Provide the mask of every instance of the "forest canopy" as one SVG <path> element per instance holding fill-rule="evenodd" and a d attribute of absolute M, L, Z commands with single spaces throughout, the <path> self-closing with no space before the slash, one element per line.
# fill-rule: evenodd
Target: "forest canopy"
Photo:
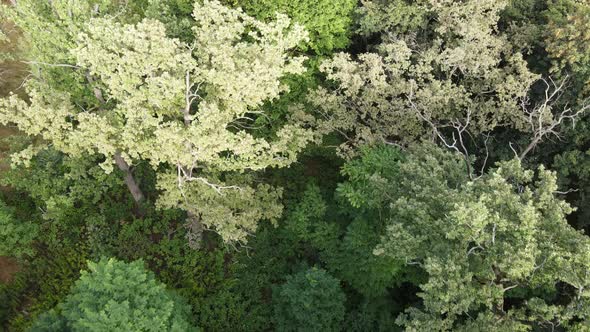
<path fill-rule="evenodd" d="M 590 4 L 581 0 L 51 0 L 11 0 L 0 3 L 0 327 L 7 331 L 590 331 L 590 117 Z"/>

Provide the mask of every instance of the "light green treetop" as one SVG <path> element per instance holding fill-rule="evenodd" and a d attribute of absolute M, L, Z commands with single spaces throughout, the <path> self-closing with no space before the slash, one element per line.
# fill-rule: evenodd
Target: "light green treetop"
<path fill-rule="evenodd" d="M 237 10 L 226 8 L 216 1 L 197 2 L 194 7 L 194 41 L 190 44 L 166 37 L 164 25 L 157 20 L 145 19 L 136 24 L 124 24 L 109 16 L 89 18 L 76 33 L 76 48 L 69 43 L 61 45 L 65 52 L 70 52 L 73 63 L 47 65 L 64 67 L 75 72 L 87 72 L 79 84 L 91 91 L 91 104 L 77 99 L 66 91 L 58 91 L 41 76 L 33 78 L 28 86 L 29 102 L 14 96 L 0 101 L 0 124 L 13 123 L 28 135 L 40 136 L 55 148 L 69 155 L 78 156 L 86 153 L 103 155 L 107 159 L 100 165 L 109 173 L 115 164 L 124 171 L 129 171 L 129 165 L 145 159 L 159 172 L 158 187 L 162 192 L 158 204 L 162 207 L 180 207 L 201 218 L 204 225 L 217 230 L 226 241 L 240 241 L 255 229 L 257 220 L 277 218 L 282 208 L 275 201 L 280 192 L 264 185 L 251 187 L 252 177 L 241 173 L 276 166 L 286 166 L 294 161 L 296 155 L 312 137 L 310 131 L 294 120 L 277 130 L 273 141 L 255 137 L 247 128 L 257 116 L 265 116 L 256 110 L 266 100 L 275 98 L 287 88 L 279 82 L 282 75 L 303 73 L 302 58 L 290 56 L 287 52 L 308 37 L 301 26 L 292 24 L 286 16 L 278 14 L 275 22 L 262 23 Z M 46 36 L 31 28 L 29 43 Z"/>
<path fill-rule="evenodd" d="M 321 68 L 329 80 L 337 81 L 338 87 L 332 91 L 321 87 L 309 100 L 321 115 L 320 129 L 325 132 L 336 130 L 344 134 L 349 143 L 356 144 L 364 142 L 387 141 L 407 143 L 431 132 L 431 127 L 451 126 L 458 123 L 469 124 L 470 130 L 475 133 L 486 132 L 498 126 L 508 126 L 525 130 L 526 119 L 520 103 L 538 76 L 529 71 L 521 54 L 514 52 L 506 37 L 498 31 L 497 24 L 500 12 L 505 6 L 505 2 L 477 0 L 461 1 L 432 0 L 399 7 L 415 14 L 417 20 L 392 22 L 382 36 L 383 42 L 376 47 L 377 52 L 361 54 L 356 58 L 341 52 L 322 64 Z M 365 1 L 365 16 L 384 12 L 378 9 L 386 5 L 381 1 Z M 372 25 L 365 20 L 369 30 L 380 30 Z M 422 27 L 408 32 L 407 27 Z M 423 17 L 436 17 L 425 22 Z"/>

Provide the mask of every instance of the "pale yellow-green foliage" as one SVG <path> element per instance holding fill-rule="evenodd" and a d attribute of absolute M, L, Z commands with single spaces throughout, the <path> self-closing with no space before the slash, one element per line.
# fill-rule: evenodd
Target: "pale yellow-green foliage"
<path fill-rule="evenodd" d="M 21 0 L 16 7 L 0 5 L 0 18 L 11 21 L 16 22 L 23 35 L 21 39 L 21 50 L 27 59 L 40 62 L 51 63 L 73 60 L 73 56 L 69 50 L 77 46 L 76 36 L 86 28 L 88 18 L 96 15 L 95 8 L 105 11 L 114 9 L 114 2 L 110 0 L 93 0 L 47 1 Z"/>
<path fill-rule="evenodd" d="M 239 189 L 221 188 L 222 195 L 209 187 L 205 182 L 198 180 L 187 182 L 182 188 L 178 188 L 178 178 L 176 172 L 161 173 L 158 178 L 158 188 L 166 193 L 158 202 L 159 207 L 170 208 L 181 208 L 188 211 L 199 212 L 201 220 L 207 227 L 215 229 L 228 242 L 242 242 L 256 230 L 258 221 L 262 219 L 274 220 L 282 214 L 282 206 L 275 201 L 282 196 L 282 190 L 263 184 L 259 185 L 254 188 L 250 186 L 252 181 L 249 177 L 235 176 L 230 179 L 232 186 L 239 186 Z M 219 182 L 216 185 L 225 186 L 225 183 Z"/>
<path fill-rule="evenodd" d="M 365 35 L 386 31 L 394 33 L 403 33 L 417 29 L 421 26 L 425 25 L 428 12 L 428 0 L 416 0 L 409 3 L 405 0 L 360 0 L 361 6 L 357 8 L 358 20 L 358 33 Z"/>
<path fill-rule="evenodd" d="M 254 232 L 259 219 L 275 219 L 281 214 L 281 208 L 277 201 L 281 191 L 265 186 L 253 186 L 251 176 L 245 176 L 244 172 L 289 165 L 312 137 L 311 132 L 294 119 L 277 131 L 273 141 L 255 137 L 245 127 L 261 112 L 257 109 L 267 100 L 276 98 L 287 89 L 280 82 L 282 75 L 303 73 L 302 57 L 289 56 L 289 51 L 308 37 L 301 26 L 293 25 L 286 16 L 278 15 L 275 21 L 268 23 L 259 22 L 240 11 L 224 7 L 216 1 L 197 2 L 194 8 L 194 42 L 187 44 L 167 37 L 164 25 L 159 21 L 146 19 L 136 24 L 121 24 L 112 17 L 88 18 L 81 27 L 76 24 L 75 42 L 68 41 L 61 45 L 67 49 L 76 67 L 71 70 L 88 73 L 87 85 L 99 90 L 105 100 L 86 110 L 67 92 L 57 91 L 39 79 L 28 85 L 30 101 L 25 102 L 14 95 L 0 102 L 0 124 L 13 123 L 30 136 L 40 136 L 58 150 L 73 156 L 80 156 L 86 153 L 105 155 L 106 159 L 102 166 L 107 173 L 113 170 L 113 156 L 118 153 L 131 165 L 143 159 L 159 171 L 158 186 L 162 191 L 157 205 L 168 208 L 179 207 L 202 217 L 203 224 L 218 231 L 226 241 L 244 241 L 247 233 Z M 48 37 L 31 29 L 30 41 Z M 238 172 L 231 176 L 226 172 Z"/>
<path fill-rule="evenodd" d="M 470 118 L 470 131 L 477 133 L 489 131 L 498 126 L 509 126 L 525 131 L 525 118 L 519 103 L 538 76 L 529 71 L 521 54 L 514 52 L 506 37 L 497 31 L 498 15 L 505 5 L 504 1 L 471 0 L 459 2 L 448 0 L 430 0 L 427 5 L 419 7 L 437 18 L 427 29 L 429 33 L 428 38 L 401 33 L 382 34 L 384 40 L 375 53 L 364 53 L 353 59 L 349 54 L 339 53 L 322 64 L 321 69 L 329 79 L 338 83 L 338 88 L 334 90 L 320 88 L 310 97 L 310 101 L 321 115 L 321 121 L 317 124 L 322 132 L 341 131 L 353 145 L 366 142 L 387 141 L 406 143 L 431 133 L 431 125 L 442 126 L 458 120 L 467 123 L 467 113 Z"/>
<path fill-rule="evenodd" d="M 304 57 L 286 57 L 287 50 L 292 49 L 303 40 L 308 40 L 307 34 L 301 25 L 292 25 L 287 15 L 277 14 L 276 20 L 270 23 L 262 23 L 244 14 L 238 10 L 230 10 L 216 2 L 206 6 L 196 6 L 194 13 L 197 25 L 194 29 L 196 40 L 195 52 L 200 65 L 198 74 L 214 88 L 215 98 L 227 107 L 233 109 L 238 116 L 248 107 L 260 106 L 265 100 L 277 97 L 280 92 L 285 91 L 286 86 L 279 84 L 279 78 L 288 73 L 298 74 L 304 71 L 302 64 Z M 246 34 L 248 41 L 242 41 Z"/>
<path fill-rule="evenodd" d="M 160 22 L 153 20 L 145 20 L 136 25 L 122 25 L 114 22 L 110 19 L 96 18 L 89 22 L 87 31 L 78 36 L 78 47 L 72 50 L 72 54 L 76 57 L 76 63 L 83 68 L 88 68 L 91 75 L 97 76 L 105 86 L 108 97 L 117 101 L 115 112 L 125 114 L 129 108 L 149 108 L 159 117 L 170 116 L 174 117 L 182 106 L 184 91 L 178 88 L 183 86 L 185 73 L 192 71 L 197 65 L 184 45 L 177 40 L 166 38 L 164 26 Z"/>

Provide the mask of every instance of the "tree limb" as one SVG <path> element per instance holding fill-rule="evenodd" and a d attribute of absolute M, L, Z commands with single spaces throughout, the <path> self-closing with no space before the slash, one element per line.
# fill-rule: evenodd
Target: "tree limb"
<path fill-rule="evenodd" d="M 125 160 L 121 156 L 120 152 L 117 152 L 114 156 L 115 163 L 118 167 L 124 174 L 124 180 L 136 203 L 142 202 L 145 198 L 145 197 L 139 186 L 135 180 L 129 166 Z"/>
<path fill-rule="evenodd" d="M 523 160 L 526 156 L 531 151 L 548 136 L 553 136 L 561 140 L 561 134 L 559 130 L 562 124 L 567 120 L 571 120 L 573 124 L 585 112 L 590 108 L 590 104 L 586 104 L 576 111 L 574 111 L 566 105 L 562 111 L 556 114 L 552 112 L 553 107 L 564 94 L 568 77 L 557 84 L 552 78 L 546 79 L 542 79 L 546 86 L 545 93 L 545 97 L 543 101 L 532 109 L 529 108 L 528 98 L 523 99 L 521 106 L 527 118 L 528 123 L 533 136 L 530 142 L 518 155 L 518 159 Z"/>

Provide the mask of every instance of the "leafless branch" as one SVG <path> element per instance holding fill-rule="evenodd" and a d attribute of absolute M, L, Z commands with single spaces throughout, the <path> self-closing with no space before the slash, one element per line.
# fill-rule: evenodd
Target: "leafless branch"
<path fill-rule="evenodd" d="M 412 93 L 409 94 L 408 99 L 410 106 L 415 112 L 418 117 L 430 126 L 435 136 L 448 148 L 454 150 L 462 155 L 464 158 L 469 178 L 473 181 L 473 175 L 469 153 L 466 147 L 463 139 L 471 120 L 471 109 L 467 109 L 466 118 L 463 123 L 460 119 L 451 120 L 448 125 L 442 125 L 436 124 L 419 109 L 412 99 Z M 444 128 L 447 127 L 453 128 L 452 140 L 445 138 L 440 131 L 440 128 Z"/>
<path fill-rule="evenodd" d="M 503 288 L 503 292 L 505 292 L 511 289 L 518 287 L 518 284 L 516 284 L 506 287 Z"/>
<path fill-rule="evenodd" d="M 22 89 L 30 77 L 34 75 L 31 73 L 30 73 L 24 78 L 23 78 L 22 82 L 20 84 L 15 90 L 16 91 Z"/>
<path fill-rule="evenodd" d="M 554 191 L 555 195 L 556 194 L 566 195 L 570 193 L 577 192 L 580 190 L 578 189 L 569 189 L 565 191 Z"/>
<path fill-rule="evenodd" d="M 484 144 L 485 150 L 485 155 L 480 171 L 480 176 L 482 176 L 483 175 L 488 162 L 489 154 L 488 142 L 490 137 L 490 133 L 486 133 L 485 136 Z"/>
<path fill-rule="evenodd" d="M 185 225 L 187 229 L 186 238 L 187 238 L 189 247 L 196 250 L 201 248 L 203 234 L 204 228 L 199 215 L 196 214 L 189 211 L 187 211 L 187 221 Z"/>
<path fill-rule="evenodd" d="M 192 177 L 192 169 L 188 170 L 187 171 L 187 167 L 182 167 L 181 165 L 177 165 L 178 181 L 178 185 L 181 190 L 184 186 L 184 183 L 198 181 L 208 186 L 214 190 L 220 195 L 224 195 L 223 190 L 242 190 L 242 188 L 238 186 L 232 185 L 229 186 L 217 184 L 211 182 L 207 179 L 203 177 Z"/>
<path fill-rule="evenodd" d="M 22 62 L 29 65 L 40 65 L 52 67 L 63 67 L 76 69 L 80 69 L 81 67 L 75 65 L 67 64 L 53 64 L 44 62 L 30 61 L 20 61 Z"/>
<path fill-rule="evenodd" d="M 202 83 L 197 84 L 197 88 L 193 90 L 195 83 L 191 83 L 190 78 L 190 73 L 191 72 L 187 71 L 185 77 L 185 106 L 182 111 L 183 111 L 183 119 L 186 126 L 190 125 L 193 119 L 190 113 L 191 108 L 196 99 L 202 98 L 198 93 L 200 89 Z"/>
<path fill-rule="evenodd" d="M 106 103 L 104 98 L 102 94 L 102 92 L 99 88 L 95 86 L 93 89 L 93 92 L 97 100 L 99 100 L 100 103 L 104 104 Z M 92 84 L 94 83 L 94 80 L 88 71 L 86 74 L 86 77 L 89 83 Z"/>
<path fill-rule="evenodd" d="M 222 189 L 223 190 L 242 190 L 242 188 L 238 186 L 230 185 L 232 186 L 225 186 L 209 182 L 206 178 L 201 177 L 198 177 L 194 178 L 187 178 L 186 181 L 188 182 L 195 181 L 199 181 L 205 184 L 210 187 L 218 193 L 218 194 L 223 195 Z"/>
<path fill-rule="evenodd" d="M 541 142 L 548 137 L 553 137 L 558 140 L 561 140 L 562 136 L 559 128 L 569 119 L 574 126 L 576 120 L 585 112 L 590 108 L 589 104 L 582 105 L 579 109 L 574 111 L 566 104 L 561 112 L 554 113 L 553 109 L 555 105 L 565 93 L 566 85 L 568 81 L 568 76 L 558 83 L 551 78 L 541 80 L 546 84 L 544 100 L 540 103 L 531 109 L 528 97 L 524 98 L 521 103 L 521 107 L 525 115 L 530 130 L 533 136 L 530 143 L 516 156 L 521 160 Z M 512 145 L 511 148 L 515 151 Z"/>
<path fill-rule="evenodd" d="M 485 249 L 480 245 L 478 245 L 473 247 L 467 252 L 467 256 L 468 256 L 474 253 L 475 251 L 475 250 L 479 249 L 483 251 Z"/>

